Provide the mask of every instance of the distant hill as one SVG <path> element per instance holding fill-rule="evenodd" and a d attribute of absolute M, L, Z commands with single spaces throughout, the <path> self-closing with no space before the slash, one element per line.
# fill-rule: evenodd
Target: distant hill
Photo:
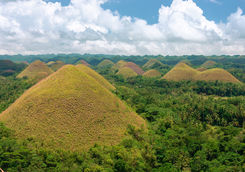
<path fill-rule="evenodd" d="M 126 129 L 129 124 L 133 125 L 137 128 L 146 125 L 144 120 L 134 112 L 126 105 L 120 99 L 107 89 L 95 79 L 80 69 L 80 66 L 65 65 L 59 70 L 35 85 L 28 90 L 14 103 L 5 111 L 0 115 L 0 119 L 8 127 L 15 130 L 16 136 L 21 139 L 32 138 L 47 148 L 54 149 L 62 149 L 74 151 L 81 151 L 89 148 L 96 143 L 103 145 L 111 145 L 119 143 L 125 136 Z"/>
<path fill-rule="evenodd" d="M 165 75 L 164 74 L 163 79 L 176 81 L 185 80 L 193 80 L 198 73 L 198 71 L 192 68 L 185 63 L 184 62 L 180 62 Z"/>
<path fill-rule="evenodd" d="M 195 80 L 199 80 L 212 81 L 217 81 L 215 80 L 226 82 L 238 83 L 241 82 L 237 79 L 231 74 L 227 71 L 223 69 L 215 68 L 211 69 L 201 72 L 198 76 L 196 76 Z"/>
<path fill-rule="evenodd" d="M 27 65 L 23 63 L 15 63 L 9 60 L 0 60 L 0 75 L 5 76 L 13 75 L 14 74 L 18 72 L 19 72 L 24 69 Z"/>
<path fill-rule="evenodd" d="M 57 71 L 59 69 L 63 66 L 65 65 L 65 63 L 61 61 L 57 60 L 59 61 L 53 62 L 55 61 L 50 61 L 52 62 L 47 63 L 48 67 L 50 67 L 53 71 Z"/>
<path fill-rule="evenodd" d="M 97 66 L 101 68 L 106 67 L 111 67 L 115 64 L 110 60 L 106 59 L 104 60 L 97 65 Z"/>
<path fill-rule="evenodd" d="M 139 66 L 132 62 L 128 62 L 122 67 L 126 67 L 130 68 L 139 75 L 142 75 L 144 72 Z"/>
<path fill-rule="evenodd" d="M 138 75 L 135 71 L 128 67 L 124 67 L 120 68 L 118 72 L 115 74 L 123 76 L 124 78 L 128 78 L 137 76 Z"/>
<path fill-rule="evenodd" d="M 127 62 L 123 60 L 118 61 L 116 64 L 113 65 L 113 69 L 117 69 L 117 70 L 125 66 L 126 63 L 127 65 Z"/>
<path fill-rule="evenodd" d="M 146 71 L 143 75 L 143 76 L 148 77 L 157 77 L 161 76 L 161 73 L 158 71 L 154 69 L 153 69 Z"/>
<path fill-rule="evenodd" d="M 32 63 L 23 71 L 17 76 L 17 78 L 21 78 L 26 77 L 33 80 L 38 81 L 39 81 L 46 77 L 52 73 L 53 73 L 53 70 L 48 67 L 45 63 L 40 61 L 41 60 L 38 60 Z"/>
<path fill-rule="evenodd" d="M 197 80 L 212 81 L 216 81 L 216 80 L 224 82 L 228 82 L 239 83 L 240 81 L 227 71 L 223 69 L 216 68 L 214 69 L 210 69 L 202 71 L 199 71 L 194 69 L 186 64 L 182 62 L 178 64 L 166 74 L 163 78 L 163 79 L 176 81 L 187 80 Z"/>
<path fill-rule="evenodd" d="M 89 66 L 91 65 L 84 60 L 80 60 L 75 63 L 77 64 L 83 64 L 87 66 Z"/>
<path fill-rule="evenodd" d="M 203 67 L 198 68 L 196 70 L 200 72 L 206 71 L 207 69 Z"/>
<path fill-rule="evenodd" d="M 143 68 L 146 69 L 151 69 L 154 68 L 152 69 L 157 68 L 165 65 L 158 60 L 156 59 L 150 59 L 148 62 L 143 65 Z"/>
<path fill-rule="evenodd" d="M 94 78 L 94 79 L 106 88 L 110 90 L 114 90 L 115 88 L 112 84 L 107 81 L 103 76 L 99 74 L 95 71 L 89 67 L 85 65 L 81 64 L 77 64 L 79 65 L 76 65 L 77 69 L 78 69 L 83 72 Z"/>
<path fill-rule="evenodd" d="M 216 64 L 216 62 L 214 61 L 206 61 L 205 63 L 201 65 L 201 67 L 208 68 L 214 67 Z"/>

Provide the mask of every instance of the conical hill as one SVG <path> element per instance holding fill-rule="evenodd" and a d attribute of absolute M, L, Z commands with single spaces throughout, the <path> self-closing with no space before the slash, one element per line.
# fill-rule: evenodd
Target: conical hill
<path fill-rule="evenodd" d="M 179 63 L 164 76 L 163 79 L 172 80 L 172 81 L 189 80 L 193 80 L 198 73 L 199 71 L 196 70 L 192 68 L 183 62 L 181 62 Z"/>
<path fill-rule="evenodd" d="M 40 142 L 44 147 L 54 149 L 63 149 L 75 151 L 87 149 L 97 143 L 103 145 L 117 144 L 124 138 L 126 129 L 129 124 L 139 127 L 145 125 L 145 121 L 129 108 L 117 97 L 93 78 L 89 75 L 76 67 L 71 65 L 65 65 L 59 70 L 35 85 L 28 90 L 14 103 L 0 115 L 0 120 L 4 122 L 7 127 L 14 129 L 18 138 L 32 138 Z"/>
<path fill-rule="evenodd" d="M 77 64 L 82 64 L 88 66 L 90 66 L 90 64 L 84 60 L 79 60 L 79 61 L 75 63 Z"/>
<path fill-rule="evenodd" d="M 26 77 L 30 79 L 32 79 L 36 81 L 39 81 L 46 77 L 52 73 L 53 73 L 53 70 L 48 67 L 45 63 L 40 61 L 41 60 L 37 60 L 32 63 L 23 71 L 17 76 L 17 78 L 21 78 Z"/>
<path fill-rule="evenodd" d="M 240 83 L 240 81 L 227 71 L 223 69 L 218 68 L 203 70 L 205 71 L 199 71 L 191 67 L 186 64 L 181 62 L 181 63 L 178 64 L 166 74 L 163 78 L 164 79 L 175 81 L 188 80 L 194 80 L 213 81 L 231 82 L 234 83 Z"/>
<path fill-rule="evenodd" d="M 112 84 L 108 82 L 105 78 L 89 67 L 85 65 L 81 64 L 77 64 L 79 65 L 76 65 L 77 69 L 82 70 L 80 71 L 84 72 L 92 77 L 98 82 L 106 88 L 110 90 L 114 90 L 115 88 Z"/>
<path fill-rule="evenodd" d="M 151 59 L 143 65 L 143 68 L 148 69 L 160 67 L 165 65 L 158 60 L 156 59 Z"/>
<path fill-rule="evenodd" d="M 59 69 L 63 66 L 65 65 L 65 63 L 61 61 L 55 61 L 57 62 L 52 62 L 48 63 L 48 65 L 53 71 L 57 71 Z"/>
<path fill-rule="evenodd" d="M 161 73 L 158 71 L 154 69 L 153 69 L 146 71 L 143 75 L 143 76 L 148 77 L 157 77 L 161 76 Z"/>
<path fill-rule="evenodd" d="M 120 68 L 118 72 L 115 74 L 123 76 L 124 78 L 128 78 L 137 76 L 138 75 L 135 71 L 128 67 L 124 67 Z"/>
<path fill-rule="evenodd" d="M 97 66 L 101 68 L 106 67 L 111 67 L 115 64 L 110 60 L 106 59 L 104 60 L 97 65 Z"/>
<path fill-rule="evenodd" d="M 207 61 L 201 65 L 201 67 L 208 68 L 214 67 L 216 64 L 216 62 L 214 61 L 208 60 L 210 61 Z"/>
<path fill-rule="evenodd" d="M 240 81 L 227 71 L 223 69 L 217 68 L 212 68 L 214 69 L 210 69 L 202 72 L 198 75 L 196 76 L 195 80 L 199 80 L 212 81 L 217 81 L 215 80 L 226 82 L 239 83 Z"/>
<path fill-rule="evenodd" d="M 123 66 L 126 67 L 130 68 L 139 75 L 142 75 L 144 72 L 138 65 L 132 62 L 128 62 Z"/>

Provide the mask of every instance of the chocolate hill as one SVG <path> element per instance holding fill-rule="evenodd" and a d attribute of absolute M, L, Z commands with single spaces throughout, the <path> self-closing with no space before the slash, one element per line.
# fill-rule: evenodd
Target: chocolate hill
<path fill-rule="evenodd" d="M 85 72 L 86 68 L 82 65 L 75 66 L 71 65 L 65 65 L 60 69 L 35 85 L 28 90 L 14 103 L 0 115 L 0 121 L 4 122 L 6 126 L 16 131 L 16 136 L 21 139 L 32 138 L 47 148 L 54 149 L 64 149 L 73 151 L 77 151 L 87 149 L 97 143 L 103 145 L 111 145 L 119 143 L 125 136 L 126 127 L 130 124 L 138 128 L 145 124 L 145 121 L 134 112 L 116 96 L 91 74 Z"/>
<path fill-rule="evenodd" d="M 53 73 L 53 70 L 48 67 L 45 63 L 40 61 L 41 60 L 38 60 L 32 63 L 23 71 L 17 76 L 17 78 L 21 78 L 26 77 L 33 80 L 38 81 L 39 81 L 48 76 L 52 73 Z"/>
<path fill-rule="evenodd" d="M 205 70 L 203 71 L 197 70 L 193 68 L 182 62 L 180 62 L 163 77 L 163 79 L 175 81 L 188 80 L 195 80 L 214 81 L 230 82 L 235 83 L 240 83 L 240 81 L 227 71 L 226 70 L 217 68 Z"/>

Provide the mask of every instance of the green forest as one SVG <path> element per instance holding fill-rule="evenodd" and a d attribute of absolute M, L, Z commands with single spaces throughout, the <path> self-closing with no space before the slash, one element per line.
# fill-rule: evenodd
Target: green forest
<path fill-rule="evenodd" d="M 24 140 L 17 139 L 14 131 L 8 128 L 2 123 L 0 123 L 0 168 L 7 172 L 16 171 L 84 171 L 88 172 L 113 171 L 119 172 L 150 171 L 154 172 L 165 171 L 173 172 L 184 171 L 191 171 L 195 172 L 204 171 L 221 171 L 231 172 L 235 171 L 239 172 L 244 171 L 245 167 L 245 57 L 185 57 L 155 57 L 166 66 L 153 66 L 152 68 L 157 69 L 163 74 L 167 73 L 175 64 L 182 60 L 188 60 L 192 65 L 197 67 L 207 60 L 213 60 L 217 62 L 216 67 L 224 68 L 244 83 L 228 83 L 217 81 L 171 81 L 160 79 L 160 77 L 147 78 L 142 76 L 124 78 L 111 72 L 110 67 L 100 68 L 95 66 L 104 59 L 108 58 L 115 62 L 121 59 L 126 60 L 130 59 L 137 64 L 141 66 L 151 57 L 114 57 L 103 56 L 99 57 L 86 55 L 90 57 L 79 57 L 79 59 L 83 58 L 93 65 L 92 68 L 102 75 L 117 88 L 112 92 L 123 101 L 138 114 L 147 121 L 147 129 L 137 129 L 133 126 L 129 125 L 126 132 L 129 136 L 116 145 L 104 146 L 96 144 L 87 151 L 74 152 L 65 150 L 53 150 L 45 148 L 40 144 L 31 138 Z M 29 88 L 35 84 L 26 78 L 16 79 L 15 76 L 21 71 L 19 70 L 12 75 L 0 78 L 0 113 L 5 110 L 19 97 Z M 63 55 L 55 56 L 55 60 L 62 60 Z M 72 57 L 70 63 L 75 63 L 75 55 L 71 55 Z M 43 59 L 48 61 L 46 57 Z M 69 63 L 67 59 L 65 63 Z"/>

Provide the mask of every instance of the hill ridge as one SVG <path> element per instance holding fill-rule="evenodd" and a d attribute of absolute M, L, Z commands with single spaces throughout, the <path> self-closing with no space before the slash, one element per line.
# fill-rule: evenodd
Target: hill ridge
<path fill-rule="evenodd" d="M 170 70 L 167 74 L 162 77 L 162 79 L 173 80 L 173 81 L 188 80 L 197 80 L 212 81 L 216 81 L 216 80 L 225 82 L 240 83 L 240 81 L 227 71 L 223 69 L 218 68 L 203 70 L 205 71 L 199 71 L 193 68 L 182 62 L 180 62 Z"/>

